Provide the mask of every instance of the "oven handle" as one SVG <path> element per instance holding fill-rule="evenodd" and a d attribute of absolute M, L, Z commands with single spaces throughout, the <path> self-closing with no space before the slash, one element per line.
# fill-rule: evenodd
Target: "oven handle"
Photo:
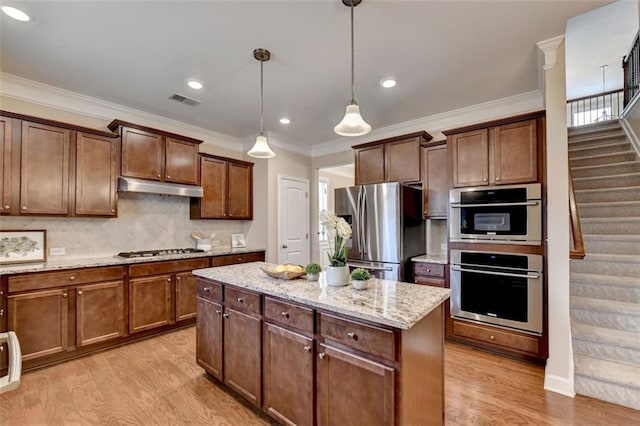
<path fill-rule="evenodd" d="M 494 203 L 474 204 L 452 203 L 449 205 L 453 208 L 478 207 L 493 207 L 516 206 L 533 206 L 541 204 L 539 201 L 528 201 L 526 202 L 502 203 Z"/>
<path fill-rule="evenodd" d="M 17 337 L 13 330 L 5 333 L 0 333 L 0 343 L 6 342 L 8 347 L 8 373 L 6 376 L 0 377 L 0 394 L 16 389 L 20 385 L 20 381 L 22 368 L 22 355 L 20 345 Z"/>
<path fill-rule="evenodd" d="M 540 279 L 540 274 L 535 273 L 531 274 L 518 274 L 499 272 L 486 271 L 480 270 L 460 268 L 460 267 L 451 265 L 451 269 L 454 271 L 466 272 L 483 274 L 490 275 L 494 275 L 512 277 L 521 278 L 536 279 Z"/>

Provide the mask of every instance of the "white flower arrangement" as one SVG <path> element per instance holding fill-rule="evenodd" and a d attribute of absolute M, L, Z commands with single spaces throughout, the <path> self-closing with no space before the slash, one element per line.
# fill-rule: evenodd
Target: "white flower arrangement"
<path fill-rule="evenodd" d="M 347 255 L 346 244 L 347 240 L 351 238 L 352 232 L 351 226 L 343 219 L 345 218 L 337 217 L 333 212 L 321 211 L 320 216 L 321 224 L 326 227 L 330 237 L 334 238 L 334 242 L 335 244 L 333 252 L 329 250 L 328 255 L 330 264 L 335 267 L 340 266 L 346 266 Z"/>

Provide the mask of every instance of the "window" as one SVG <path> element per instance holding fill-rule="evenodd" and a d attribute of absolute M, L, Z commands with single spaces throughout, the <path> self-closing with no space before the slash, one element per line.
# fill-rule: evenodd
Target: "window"
<path fill-rule="evenodd" d="M 318 204 L 319 208 L 319 212 L 328 210 L 328 191 L 329 183 L 328 179 L 320 177 L 319 182 L 318 192 L 319 196 Z M 323 242 L 328 240 L 328 236 L 327 232 L 326 227 L 322 225 L 319 220 L 319 241 Z"/>

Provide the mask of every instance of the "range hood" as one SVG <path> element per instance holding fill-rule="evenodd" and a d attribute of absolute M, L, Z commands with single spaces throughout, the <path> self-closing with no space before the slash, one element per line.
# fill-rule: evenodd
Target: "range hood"
<path fill-rule="evenodd" d="M 193 185 L 159 182 L 148 180 L 126 177 L 118 177 L 118 191 L 127 192 L 149 193 L 202 198 L 203 196 L 203 191 L 202 187 Z"/>

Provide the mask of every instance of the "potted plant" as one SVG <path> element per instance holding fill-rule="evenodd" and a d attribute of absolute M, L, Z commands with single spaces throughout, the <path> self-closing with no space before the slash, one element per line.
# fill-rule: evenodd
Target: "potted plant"
<path fill-rule="evenodd" d="M 330 236 L 334 241 L 333 247 L 329 250 L 328 255 L 330 265 L 326 268 L 326 279 L 327 285 L 337 287 L 347 285 L 349 280 L 349 270 L 346 264 L 347 256 L 346 242 L 351 237 L 352 233 L 351 226 L 342 218 L 338 217 L 332 212 L 323 211 L 320 215 L 321 224 L 325 226 Z"/>
<path fill-rule="evenodd" d="M 317 281 L 319 276 L 319 274 L 322 270 L 321 266 L 319 264 L 315 263 L 311 263 L 307 265 L 306 264 L 305 271 L 307 278 L 307 280 L 312 281 Z"/>
<path fill-rule="evenodd" d="M 351 276 L 352 284 L 355 289 L 362 290 L 367 288 L 369 284 L 369 281 L 371 277 L 370 273 L 366 270 L 361 268 L 356 268 L 351 272 Z"/>

